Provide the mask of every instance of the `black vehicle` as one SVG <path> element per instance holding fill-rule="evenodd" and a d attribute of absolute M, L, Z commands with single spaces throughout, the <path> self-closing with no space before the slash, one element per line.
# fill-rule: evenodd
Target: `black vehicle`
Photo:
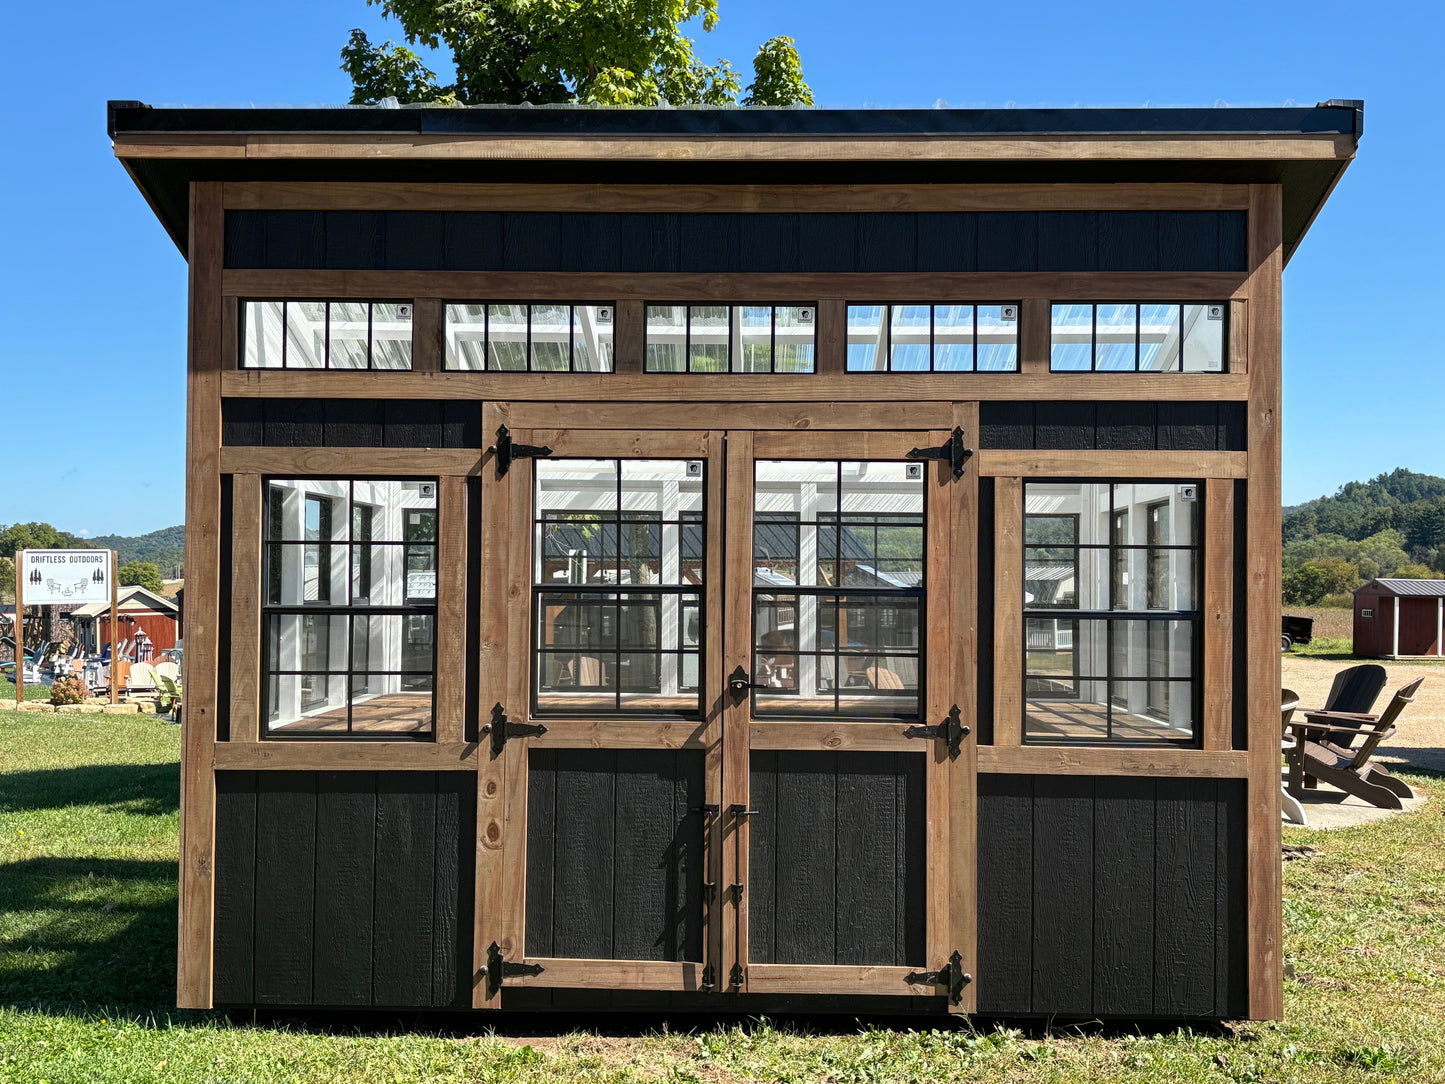
<path fill-rule="evenodd" d="M 1311 643 L 1313 619 L 1300 617 L 1282 616 L 1282 651 L 1288 651 L 1296 644 L 1306 644 Z"/>

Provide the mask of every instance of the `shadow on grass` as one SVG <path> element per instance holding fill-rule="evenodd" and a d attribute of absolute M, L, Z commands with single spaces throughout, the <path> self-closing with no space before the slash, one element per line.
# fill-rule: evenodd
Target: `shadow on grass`
<path fill-rule="evenodd" d="M 0 813 L 16 813 L 81 806 L 124 807 L 124 812 L 146 816 L 166 815 L 179 809 L 179 766 L 174 762 L 155 764 L 109 764 L 7 773 L 0 791 Z"/>
<path fill-rule="evenodd" d="M 0 915 L 8 934 L 0 949 L 0 1002 L 66 1016 L 79 1011 L 76 1004 L 127 1006 L 139 1011 L 169 1010 L 173 1003 L 177 926 L 176 865 L 170 862 L 79 857 L 73 858 L 40 857 L 0 866 Z"/>

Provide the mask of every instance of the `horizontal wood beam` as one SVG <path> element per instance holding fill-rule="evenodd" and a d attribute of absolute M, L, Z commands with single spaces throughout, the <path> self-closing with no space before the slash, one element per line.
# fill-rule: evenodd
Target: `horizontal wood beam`
<path fill-rule="evenodd" d="M 754 750 L 885 751 L 898 752 L 911 750 L 905 732 L 912 724 L 856 722 L 754 722 L 749 725 L 749 747 Z M 916 742 L 916 751 L 921 754 L 931 753 L 933 742 L 921 740 Z"/>
<path fill-rule="evenodd" d="M 329 182 L 225 182 L 223 203 L 228 210 L 404 210 L 618 213 L 779 213 L 940 212 L 1071 210 L 1244 210 L 1249 206 L 1249 186 L 1199 183 L 855 185 L 665 185 L 511 184 Z"/>
<path fill-rule="evenodd" d="M 707 723 L 698 721 L 597 720 L 593 721 L 549 720 L 546 733 L 530 738 L 530 748 L 659 749 L 706 748 Z"/>
<path fill-rule="evenodd" d="M 475 450 L 435 449 L 304 447 L 227 447 L 220 450 L 220 473 L 247 473 L 295 476 L 339 476 L 348 477 L 375 474 L 403 476 L 466 476 L 479 474 L 487 457 Z"/>
<path fill-rule="evenodd" d="M 773 302 L 817 302 L 831 299 L 862 303 L 889 302 L 1018 302 L 1028 297 L 1064 300 L 1127 300 L 1226 301 L 1244 295 L 1249 279 L 1245 272 L 953 272 L 647 273 L 281 269 L 229 269 L 222 274 L 223 293 L 244 298 L 440 298 L 450 300 L 528 301 Z"/>
<path fill-rule="evenodd" d="M 924 968 L 854 965 L 799 965 L 754 963 L 747 966 L 747 989 L 749 993 L 798 994 L 859 994 L 919 996 L 937 992 L 934 985 L 908 982 L 909 976 L 917 976 Z"/>
<path fill-rule="evenodd" d="M 803 409 L 800 404 L 827 403 L 847 404 L 868 403 L 906 412 L 912 408 L 911 400 L 940 401 L 1195 401 L 1242 401 L 1248 398 L 1248 376 L 1240 374 L 1092 373 L 863 373 L 674 375 L 670 374 L 587 374 L 452 372 L 433 373 L 393 372 L 235 370 L 221 374 L 223 396 L 238 398 L 289 398 L 494 400 L 518 403 L 711 403 L 730 400 L 739 409 L 745 403 L 766 397 L 779 410 Z M 939 419 L 923 413 L 907 427 L 933 426 Z M 836 428 L 854 427 L 840 415 Z M 787 422 L 776 429 L 806 428 Z M 723 427 L 709 420 L 703 427 Z"/>
<path fill-rule="evenodd" d="M 240 743 L 216 743 L 211 757 L 215 770 L 281 770 L 304 771 L 361 770 L 378 771 L 477 771 L 479 746 L 475 743 L 451 743 L 336 740 L 300 741 L 287 740 Z"/>
<path fill-rule="evenodd" d="M 1249 773 L 1249 754 L 1242 752 L 1134 747 L 1073 747 L 1028 745 L 1008 747 L 978 746 L 978 769 L 980 773 L 1035 775 L 1077 775 L 1206 778 L 1246 778 Z"/>
<path fill-rule="evenodd" d="M 539 975 L 508 975 L 505 980 L 505 986 L 558 987 L 577 989 L 625 990 L 702 991 L 703 964 L 693 962 L 684 962 L 550 958 L 528 956 L 525 963 L 539 965 L 543 968 Z"/>
<path fill-rule="evenodd" d="M 596 403 L 580 409 L 576 404 L 552 402 L 516 402 L 509 405 L 509 425 L 519 429 L 624 430 L 631 428 L 690 430 L 708 426 L 724 430 L 793 431 L 854 431 L 872 426 L 893 430 L 950 426 L 954 405 L 950 402 L 882 402 L 852 403 L 838 402 L 796 403 L 765 401 L 706 401 L 685 403 Z"/>
<path fill-rule="evenodd" d="M 1153 134 L 1080 136 L 878 136 L 808 137 L 772 136 L 524 137 L 465 134 L 301 133 L 238 133 L 232 134 L 132 133 L 112 144 L 119 158 L 209 158 L 261 160 L 347 159 L 482 161 L 517 159 L 568 161 L 774 162 L 937 161 L 1202 161 L 1343 160 L 1354 155 L 1356 142 L 1352 135 L 1307 133 L 1251 137 L 1229 135 L 1183 138 Z"/>
<path fill-rule="evenodd" d="M 1070 450 L 1065 451 L 981 450 L 972 461 L 981 476 L 1021 477 L 1136 478 L 1208 478 L 1229 479 L 1247 477 L 1249 454 L 1242 452 L 1153 450 L 1123 451 Z"/>

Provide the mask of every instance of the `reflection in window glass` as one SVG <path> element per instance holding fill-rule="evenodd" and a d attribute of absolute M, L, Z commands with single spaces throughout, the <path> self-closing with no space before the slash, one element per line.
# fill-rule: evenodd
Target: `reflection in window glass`
<path fill-rule="evenodd" d="M 377 369 L 410 370 L 412 354 L 412 303 L 403 302 L 280 300 L 247 300 L 240 303 L 241 341 L 240 364 L 242 368 L 331 369 Z"/>
<path fill-rule="evenodd" d="M 1194 738 L 1198 623 L 1198 483 L 1151 481 L 1122 483 L 1025 482 L 1024 577 L 1026 740 L 1045 742 L 1189 742 Z"/>
<path fill-rule="evenodd" d="M 921 653 L 920 636 L 924 573 L 923 473 L 916 465 L 884 462 L 807 462 L 759 461 L 755 467 L 753 637 L 754 712 L 761 717 L 918 718 Z"/>
<path fill-rule="evenodd" d="M 1018 305 L 920 304 L 853 304 L 847 308 L 847 370 L 853 372 L 888 371 L 1013 371 L 1017 370 Z"/>
<path fill-rule="evenodd" d="M 647 305 L 644 371 L 672 373 L 812 373 L 815 365 L 815 309 L 811 306 L 783 306 L 749 304 L 733 306 L 699 305 Z"/>
<path fill-rule="evenodd" d="M 1224 372 L 1224 346 L 1225 306 L 1221 303 L 1195 304 L 1148 302 L 1144 303 L 1068 303 L 1052 305 L 1051 330 L 1051 370 L 1056 371 Z"/>
<path fill-rule="evenodd" d="M 535 473 L 533 625 L 536 654 L 533 681 L 536 711 L 557 714 L 698 714 L 700 709 L 700 668 L 705 558 L 703 541 L 705 464 L 703 460 L 571 459 L 537 459 Z"/>
<path fill-rule="evenodd" d="M 427 736 L 432 730 L 433 709 L 437 518 L 434 481 L 316 479 L 270 480 L 265 495 L 263 646 L 267 736 Z"/>
<path fill-rule="evenodd" d="M 614 307 L 610 305 L 572 305 L 554 302 L 540 303 L 498 302 L 490 303 L 447 303 L 445 317 L 445 368 L 449 370 L 519 372 L 612 372 L 613 362 Z"/>

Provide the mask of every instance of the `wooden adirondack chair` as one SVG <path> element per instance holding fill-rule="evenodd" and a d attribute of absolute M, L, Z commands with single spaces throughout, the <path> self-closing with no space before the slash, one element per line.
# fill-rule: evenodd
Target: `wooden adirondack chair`
<path fill-rule="evenodd" d="M 1387 681 L 1387 673 L 1383 666 L 1376 664 L 1363 664 L 1344 669 L 1337 673 L 1326 701 L 1322 708 L 1312 714 L 1335 712 L 1358 714 L 1370 714 Z M 1341 731 L 1331 734 L 1328 740 L 1332 744 L 1347 748 L 1352 746 L 1360 735 Z"/>
<path fill-rule="evenodd" d="M 1289 723 L 1297 740 L 1288 754 L 1290 766 L 1289 792 L 1297 798 L 1303 797 L 1305 777 L 1312 776 L 1381 808 L 1403 809 L 1402 799 L 1415 797 L 1410 787 L 1372 759 L 1378 744 L 1396 733 L 1396 721 L 1423 682 L 1423 676 L 1400 689 L 1381 715 L 1375 716 L 1360 713 L 1308 712 L 1304 721 Z M 1364 738 L 1358 749 L 1330 741 L 1338 734 Z"/>
<path fill-rule="evenodd" d="M 1299 737 L 1288 733 L 1294 713 L 1298 709 L 1299 697 L 1292 689 L 1282 689 L 1281 696 L 1282 728 L 1282 749 L 1288 759 L 1290 751 L 1299 743 Z M 1282 805 L 1282 814 L 1287 821 L 1303 826 L 1307 826 L 1307 817 L 1301 802 L 1282 787 L 1281 801 Z"/>

